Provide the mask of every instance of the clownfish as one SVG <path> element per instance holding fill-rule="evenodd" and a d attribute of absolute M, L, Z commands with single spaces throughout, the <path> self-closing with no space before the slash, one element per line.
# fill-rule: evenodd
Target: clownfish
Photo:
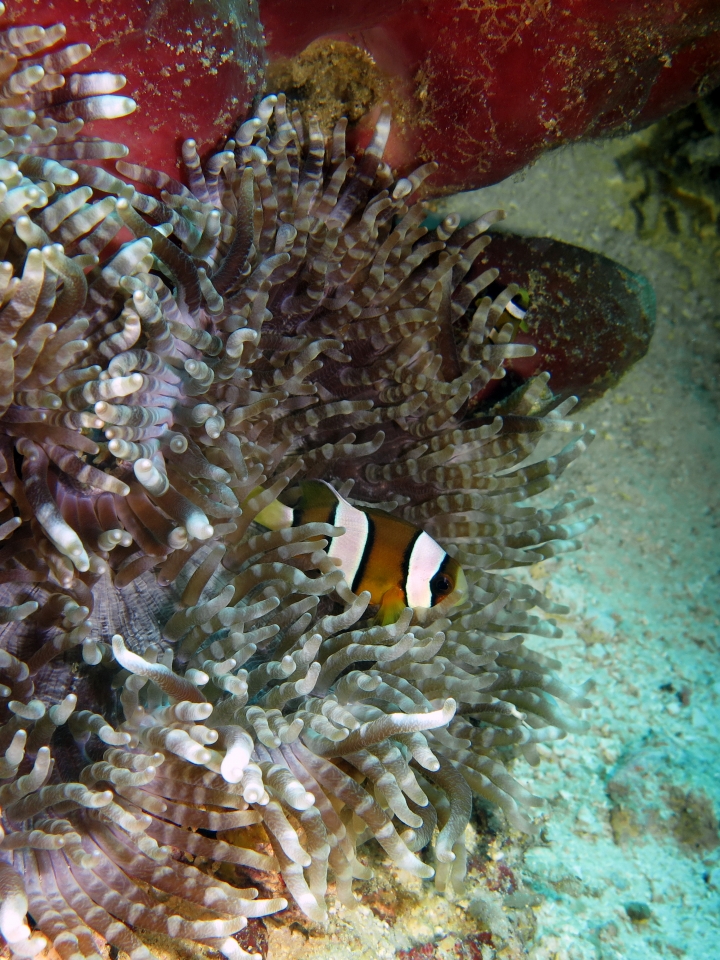
<path fill-rule="evenodd" d="M 468 585 L 463 569 L 441 546 L 426 533 L 407 521 L 375 508 L 354 506 L 346 500 L 327 482 L 313 480 L 300 483 L 300 498 L 294 509 L 275 500 L 255 517 L 255 521 L 270 529 L 280 529 L 312 522 L 323 522 L 345 528 L 345 534 L 331 538 L 326 549 L 329 556 L 337 560 L 347 582 L 355 593 L 370 592 L 371 604 L 379 607 L 378 622 L 384 625 L 396 622 L 404 608 L 431 608 L 454 592 L 458 595 L 454 605 L 466 600 Z"/>

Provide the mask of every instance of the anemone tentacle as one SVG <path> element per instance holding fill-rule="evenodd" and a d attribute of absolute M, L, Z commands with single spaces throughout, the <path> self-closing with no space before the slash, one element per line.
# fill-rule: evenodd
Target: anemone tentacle
<path fill-rule="evenodd" d="M 283 898 L 258 899 L 245 879 L 250 871 L 279 871 L 300 910 L 322 923 L 329 876 L 342 903 L 353 906 L 352 879 L 369 873 L 358 857 L 361 845 L 374 837 L 395 863 L 426 879 L 435 873 L 426 856 L 435 826 L 436 883 L 445 891 L 463 885 L 463 835 L 474 793 L 500 806 L 513 826 L 530 829 L 522 809 L 536 802 L 506 769 L 509 756 L 536 760 L 535 745 L 583 727 L 573 713 L 588 705 L 585 694 L 561 683 L 552 662 L 526 647 L 525 634 L 560 635 L 551 615 L 565 610 L 502 572 L 571 550 L 594 519 L 574 519 L 591 501 L 569 497 L 550 509 L 521 504 L 551 486 L 591 439 L 540 375 L 486 416 L 466 416 L 467 402 L 528 347 L 513 344 L 516 321 L 505 309 L 515 290 L 483 297 L 497 271 L 472 272 L 498 210 L 462 228 L 452 216 L 428 232 L 423 207 L 407 203 L 432 164 L 397 182 L 382 158 L 391 120 L 386 110 L 363 157 L 346 156 L 343 122 L 326 143 L 319 125 L 288 115 L 283 95 L 267 96 L 218 153 L 201 164 L 192 140 L 182 149 L 188 185 L 121 159 L 116 177 L 94 162 L 124 156 L 123 148 L 81 134 L 82 121 L 132 109 L 118 79 L 101 73 L 79 82 L 67 73 L 85 52 L 73 47 L 51 53 L 63 31 L 30 27 L 0 34 L 5 82 L 0 110 L 0 537 L 2 647 L 0 651 L 0 931 L 15 957 L 31 957 L 50 940 L 64 960 L 97 956 L 95 933 L 136 960 L 152 957 L 137 931 L 145 929 L 206 943 L 232 960 L 246 956 L 232 936 L 251 918 L 284 909 Z M 377 625 L 367 594 L 355 595 L 324 548 L 339 528 L 318 522 L 266 533 L 253 520 L 264 507 L 308 477 L 328 480 L 353 502 L 381 506 L 427 530 L 464 568 L 470 585 L 467 603 L 404 611 L 395 624 Z M 528 462 L 542 436 L 561 448 L 548 459 Z M 203 861 L 226 865 L 222 880 L 202 869 Z"/>

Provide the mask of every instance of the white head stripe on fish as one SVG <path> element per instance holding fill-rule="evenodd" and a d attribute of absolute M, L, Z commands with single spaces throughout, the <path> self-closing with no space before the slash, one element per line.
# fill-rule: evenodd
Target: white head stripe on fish
<path fill-rule="evenodd" d="M 410 607 L 415 608 L 419 607 L 428 608 L 432 605 L 432 595 L 430 581 L 439 571 L 447 555 L 444 549 L 426 533 L 422 531 L 413 543 L 409 559 L 406 586 L 407 602 Z"/>
<path fill-rule="evenodd" d="M 338 501 L 332 521 L 334 525 L 344 527 L 346 531 L 344 535 L 332 538 L 329 545 L 328 552 L 329 556 L 341 560 L 340 565 L 348 585 L 352 586 L 364 556 L 368 540 L 369 520 L 367 514 L 353 506 L 333 491 L 337 495 Z"/>

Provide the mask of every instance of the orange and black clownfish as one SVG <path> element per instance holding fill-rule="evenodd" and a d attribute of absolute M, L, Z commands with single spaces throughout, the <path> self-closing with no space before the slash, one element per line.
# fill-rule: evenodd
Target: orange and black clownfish
<path fill-rule="evenodd" d="M 311 522 L 323 522 L 346 528 L 344 534 L 330 539 L 327 549 L 329 556 L 336 559 L 353 592 L 370 591 L 372 605 L 379 606 L 378 621 L 384 625 L 396 622 L 404 608 L 431 608 L 455 591 L 458 605 L 467 597 L 467 581 L 461 566 L 430 536 L 409 522 L 377 509 L 352 506 L 326 481 L 305 481 L 300 484 L 301 496 L 296 506 L 292 508 L 275 501 L 257 515 L 254 520 L 270 529 L 279 529 Z"/>

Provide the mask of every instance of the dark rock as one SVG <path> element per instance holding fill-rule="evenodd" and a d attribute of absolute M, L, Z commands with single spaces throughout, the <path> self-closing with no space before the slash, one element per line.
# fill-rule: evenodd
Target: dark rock
<path fill-rule="evenodd" d="M 673 814 L 671 821 L 673 835 L 680 844 L 698 853 L 716 848 L 720 843 L 720 836 L 718 832 L 718 821 L 709 797 L 702 791 L 684 791 L 680 788 L 672 786 L 666 791 L 666 803 Z"/>
<path fill-rule="evenodd" d="M 245 929 L 236 934 L 234 938 L 245 952 L 259 954 L 265 960 L 268 952 L 268 940 L 267 929 L 262 919 L 249 918 Z"/>
<path fill-rule="evenodd" d="M 640 923 L 647 922 L 652 915 L 649 905 L 643 902 L 630 902 L 625 905 L 625 910 L 629 918 L 635 923 Z"/>
<path fill-rule="evenodd" d="M 611 259 L 576 246 L 548 238 L 528 238 L 505 233 L 495 234 L 485 255 L 478 260 L 474 271 L 479 273 L 491 266 L 498 267 L 502 284 L 516 283 L 521 289 L 517 302 L 524 298 L 529 307 L 516 335 L 517 342 L 533 344 L 537 349 L 536 356 L 508 361 L 506 379 L 492 382 L 470 403 L 480 410 L 486 410 L 540 370 L 551 372 L 550 388 L 559 399 L 577 394 L 583 406 L 597 399 L 618 382 L 625 372 L 647 352 L 655 322 L 655 296 L 649 281 Z"/>
<path fill-rule="evenodd" d="M 482 946 L 495 947 L 492 934 L 488 932 L 482 932 L 475 934 L 471 934 L 455 944 L 454 952 L 458 960 L 483 960 Z"/>
<path fill-rule="evenodd" d="M 652 836 L 658 839 L 672 838 L 684 854 L 692 855 L 716 848 L 720 843 L 718 820 L 712 797 L 717 793 L 716 781 L 711 774 L 714 769 L 712 754 L 705 748 L 688 743 L 683 749 L 670 741 L 651 736 L 643 743 L 631 750 L 618 764 L 608 782 L 607 789 L 612 805 L 610 820 L 616 843 L 622 846 L 643 841 Z"/>

